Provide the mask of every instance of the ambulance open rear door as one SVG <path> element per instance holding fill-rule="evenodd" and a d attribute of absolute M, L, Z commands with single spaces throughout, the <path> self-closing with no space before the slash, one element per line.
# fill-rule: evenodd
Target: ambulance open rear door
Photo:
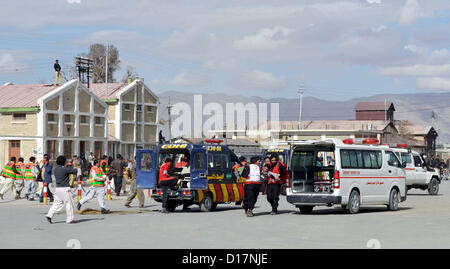
<path fill-rule="evenodd" d="M 207 154 L 206 149 L 202 148 L 200 149 L 196 148 L 191 151 L 191 169 L 190 178 L 191 176 L 190 188 L 194 190 L 202 190 L 207 189 L 208 184 L 207 179 L 208 165 Z"/>
<path fill-rule="evenodd" d="M 153 150 L 139 150 L 137 153 L 136 167 L 137 173 L 137 179 L 136 183 L 138 189 L 156 189 L 156 181 L 157 171 L 156 167 L 157 161 L 155 153 Z"/>

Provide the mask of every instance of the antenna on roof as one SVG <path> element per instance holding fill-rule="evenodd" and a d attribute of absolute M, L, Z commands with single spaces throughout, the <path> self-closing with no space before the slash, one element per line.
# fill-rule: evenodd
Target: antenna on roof
<path fill-rule="evenodd" d="M 79 56 L 77 56 L 76 58 L 75 56 L 75 61 L 79 76 L 79 80 L 83 83 L 85 83 L 84 81 L 84 77 L 86 77 L 87 82 L 87 86 L 89 89 L 90 83 L 90 79 L 92 71 L 93 60 L 92 59 Z"/>

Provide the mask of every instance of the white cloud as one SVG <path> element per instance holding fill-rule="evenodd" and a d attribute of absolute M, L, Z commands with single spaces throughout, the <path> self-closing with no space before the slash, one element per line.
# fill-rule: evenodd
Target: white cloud
<path fill-rule="evenodd" d="M 271 28 L 265 28 L 260 30 L 257 34 L 253 35 L 246 36 L 239 40 L 235 40 L 233 46 L 234 48 L 242 50 L 265 50 L 276 49 L 281 46 L 285 45 L 289 42 L 287 37 L 295 31 L 292 29 L 278 26 Z"/>
<path fill-rule="evenodd" d="M 440 91 L 443 90 L 450 91 L 450 79 L 437 77 L 432 77 L 430 78 L 418 78 L 417 81 L 417 88 L 421 90 L 430 90 L 434 91 L 436 90 Z"/>
<path fill-rule="evenodd" d="M 383 75 L 398 76 L 407 76 L 430 77 L 435 77 L 446 76 L 450 75 L 450 64 L 433 65 L 415 64 L 417 65 L 398 67 L 392 67 L 382 68 L 379 72 Z"/>
<path fill-rule="evenodd" d="M 80 4 L 81 2 L 81 0 L 68 0 L 66 1 L 70 4 Z"/>
<path fill-rule="evenodd" d="M 419 55 L 424 56 L 428 54 L 430 49 L 422 47 L 411 44 L 404 46 L 405 50 L 406 50 Z"/>
<path fill-rule="evenodd" d="M 366 1 L 370 4 L 380 4 L 383 2 L 380 0 L 368 0 Z"/>
<path fill-rule="evenodd" d="M 405 25 L 410 24 L 416 20 L 419 16 L 420 8 L 419 4 L 417 0 L 407 0 L 401 11 L 400 16 L 399 23 Z"/>
<path fill-rule="evenodd" d="M 209 85 L 210 81 L 209 81 L 208 77 L 187 72 L 183 72 L 178 74 L 174 77 L 175 78 L 169 80 L 167 79 L 158 79 L 152 80 L 152 84 L 163 86 L 165 85 L 168 86 L 193 87 L 204 87 L 208 85 Z"/>
<path fill-rule="evenodd" d="M 279 78 L 270 73 L 258 70 L 254 70 L 254 71 L 243 73 L 228 83 L 236 89 L 245 90 L 279 91 L 284 90 L 288 85 L 287 79 L 283 77 Z"/>

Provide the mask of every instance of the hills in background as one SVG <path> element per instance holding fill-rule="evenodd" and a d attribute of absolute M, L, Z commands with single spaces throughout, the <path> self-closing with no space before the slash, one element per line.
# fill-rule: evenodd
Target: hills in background
<path fill-rule="evenodd" d="M 438 143 L 450 143 L 450 93 L 419 93 L 417 94 L 389 94 L 377 95 L 361 98 L 356 98 L 345 101 L 336 101 L 324 100 L 308 96 L 303 96 L 303 101 L 302 120 L 355 120 L 355 115 L 354 106 L 359 102 L 388 101 L 393 101 L 395 108 L 394 119 L 399 120 L 407 120 L 416 125 L 430 125 L 434 127 L 438 133 Z M 208 103 L 214 102 L 220 104 L 225 111 L 225 103 L 243 103 L 244 105 L 248 103 L 280 103 L 279 115 L 280 121 L 294 121 L 298 120 L 299 108 L 299 99 L 274 98 L 268 99 L 257 97 L 249 97 L 238 95 L 216 94 L 202 94 L 202 100 L 203 106 Z M 166 91 L 158 94 L 160 98 L 159 113 L 159 119 L 168 120 L 167 106 L 169 95 L 171 104 L 182 102 L 189 104 L 193 112 L 194 94 L 174 91 Z M 168 137 L 168 123 L 160 126 L 163 131 L 164 136 Z M 267 114 L 270 120 L 270 105 L 267 106 L 269 110 Z M 204 121 L 210 117 L 204 116 Z M 434 112 L 434 119 L 431 118 Z M 172 120 L 177 117 L 172 116 Z M 334 98 L 330 95 L 330 99 Z"/>

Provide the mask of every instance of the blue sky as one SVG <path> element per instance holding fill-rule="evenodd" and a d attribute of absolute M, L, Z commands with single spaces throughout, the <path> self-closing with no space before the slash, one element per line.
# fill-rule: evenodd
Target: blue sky
<path fill-rule="evenodd" d="M 128 1 L 110 0 L 19 0 L 1 3 L 5 11 L 0 18 L 0 83 L 51 83 L 53 79 L 52 63 L 58 58 L 65 69 L 73 64 L 73 59 L 78 53 L 87 52 L 90 44 L 110 42 L 120 50 L 121 68 L 114 77 L 121 79 L 127 66 L 133 66 L 136 71 L 156 93 L 171 90 L 200 93 L 215 92 L 253 96 L 297 98 L 297 89 L 303 82 L 307 95 L 330 100 L 344 100 L 356 97 L 387 93 L 411 93 L 445 91 L 450 90 L 450 4 L 448 0 L 401 0 L 317 1 L 225 0 Z"/>

